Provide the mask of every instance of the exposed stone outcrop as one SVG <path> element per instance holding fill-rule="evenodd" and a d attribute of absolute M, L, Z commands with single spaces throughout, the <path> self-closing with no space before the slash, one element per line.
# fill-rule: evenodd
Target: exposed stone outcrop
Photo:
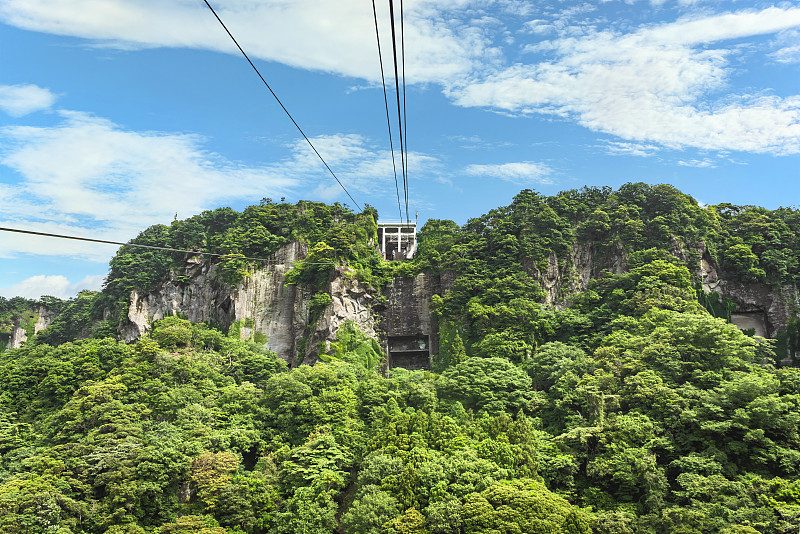
<path fill-rule="evenodd" d="M 49 326 L 57 315 L 53 313 L 44 306 L 39 306 L 36 312 L 32 312 L 24 315 L 16 319 L 12 328 L 7 348 L 11 349 L 16 348 L 20 348 L 28 339 L 28 331 L 25 326 L 33 322 L 33 333 L 35 334 Z"/>
<path fill-rule="evenodd" d="M 707 293 L 715 290 L 719 284 L 720 280 L 716 267 L 707 252 L 704 252 L 699 263 L 697 274 L 702 283 L 703 290 Z"/>
<path fill-rule="evenodd" d="M 434 287 L 434 283 L 439 281 L 438 277 L 423 273 L 412 277 L 393 279 L 385 289 L 385 294 L 387 305 L 384 327 L 388 335 L 395 336 L 412 336 L 431 332 L 431 319 L 430 304 L 433 294 L 437 293 Z"/>
<path fill-rule="evenodd" d="M 545 304 L 560 308 L 566 307 L 569 296 L 585 290 L 589 281 L 598 276 L 605 270 L 615 274 L 620 274 L 626 270 L 627 258 L 623 249 L 618 247 L 598 253 L 597 246 L 587 242 L 575 241 L 567 258 L 559 258 L 552 253 L 548 256 L 546 267 L 542 270 L 531 260 L 523 259 L 523 268 L 532 276 L 538 280 L 545 291 Z"/>
<path fill-rule="evenodd" d="M 699 258 L 696 274 L 701 281 L 703 290 L 707 293 L 716 292 L 720 297 L 730 299 L 736 306 L 736 310 L 731 313 L 731 322 L 741 329 L 753 329 L 756 335 L 772 338 L 785 331 L 790 317 L 796 316 L 800 308 L 800 303 L 797 287 L 792 284 L 772 285 L 756 282 L 743 282 L 727 279 L 717 266 L 707 251 L 705 243 L 700 242 L 697 247 L 696 253 Z M 691 261 L 690 257 L 683 261 Z"/>
<path fill-rule="evenodd" d="M 155 291 L 142 294 L 135 291 L 131 294 L 127 316 L 129 321 L 120 327 L 120 337 L 128 343 L 149 332 L 152 322 L 169 315 L 178 314 L 194 322 L 205 322 L 227 328 L 235 321 L 241 321 L 240 335 L 244 339 L 266 337 L 265 346 L 290 363 L 313 363 L 319 351 L 328 351 L 341 323 L 350 319 L 369 335 L 376 336 L 376 320 L 372 312 L 374 298 L 362 284 L 347 275 L 344 268 L 336 268 L 326 289 L 331 296 L 332 301 L 312 324 L 308 305 L 313 294 L 298 286 L 285 284 L 285 276 L 294 264 L 307 256 L 307 247 L 296 240 L 280 249 L 271 258 L 267 265 L 255 269 L 234 287 L 224 282 L 216 265 L 203 262 L 196 258 L 188 258 L 183 273 L 176 273 Z"/>
<path fill-rule="evenodd" d="M 307 248 L 298 241 L 280 249 L 267 265 L 255 269 L 233 288 L 223 281 L 217 266 L 193 257 L 188 259 L 182 272 L 176 273 L 157 290 L 146 294 L 132 293 L 128 313 L 128 322 L 120 327 L 121 338 L 129 342 L 148 332 L 153 321 L 176 312 L 194 322 L 205 322 L 227 328 L 237 320 L 242 339 L 266 340 L 264 345 L 292 364 L 314 363 L 322 352 L 330 352 L 338 330 L 345 321 L 354 321 L 362 330 L 382 343 L 390 357 L 393 352 L 400 358 L 415 358 L 414 354 L 438 354 L 438 323 L 431 318 L 430 304 L 433 294 L 443 295 L 452 287 L 456 277 L 450 272 L 437 275 L 425 273 L 412 277 L 395 279 L 380 293 L 359 283 L 345 267 L 336 267 L 324 291 L 330 295 L 331 303 L 322 310 L 310 310 L 313 294 L 299 286 L 286 285 L 285 276 L 295 263 L 307 257 Z M 689 266 L 706 292 L 714 291 L 738 304 L 733 319 L 741 328 L 754 328 L 758 334 L 773 337 L 786 329 L 787 322 L 800 308 L 797 289 L 793 286 L 769 286 L 762 284 L 745 284 L 728 280 L 715 264 L 702 242 L 686 246 L 673 239 L 671 253 Z M 566 307 L 570 296 L 586 289 L 589 281 L 607 271 L 620 275 L 627 269 L 628 257 L 622 247 L 610 248 L 577 241 L 565 258 L 550 255 L 544 265 L 523 259 L 523 268 L 540 282 L 545 291 L 545 304 L 558 308 Z"/>
<path fill-rule="evenodd" d="M 732 322 L 741 322 L 740 328 L 754 328 L 761 330 L 756 323 L 763 320 L 763 330 L 767 337 L 775 338 L 778 333 L 785 331 L 790 317 L 797 314 L 800 307 L 797 288 L 790 284 L 772 286 L 761 283 L 743 283 L 722 279 L 715 285 L 714 290 L 724 297 L 731 299 L 737 306 Z"/>
<path fill-rule="evenodd" d="M 236 320 L 252 320 L 252 328 L 242 328 L 242 335 L 249 335 L 256 331 L 267 335 L 269 348 L 285 357 L 294 347 L 295 316 L 304 314 L 301 291 L 297 287 L 284 284 L 285 276 L 295 262 L 304 259 L 307 252 L 305 246 L 298 242 L 293 242 L 279 250 L 265 267 L 256 269 L 234 287 L 224 281 L 216 264 L 206 263 L 195 257 L 190 257 L 186 262 L 183 273 L 175 274 L 155 291 L 141 294 L 136 291 L 132 292 L 127 315 L 129 321 L 120 328 L 121 338 L 128 343 L 149 332 L 152 322 L 173 314 L 180 314 L 194 322 L 206 322 L 227 328 Z"/>
<path fill-rule="evenodd" d="M 12 349 L 21 347 L 24 342 L 28 339 L 26 330 L 17 324 L 15 324 L 11 331 L 9 342 L 7 348 Z"/>
<path fill-rule="evenodd" d="M 320 352 L 327 353 L 331 351 L 330 342 L 336 339 L 336 335 L 341 325 L 346 321 L 354 321 L 364 333 L 377 339 L 381 338 L 378 330 L 381 316 L 379 311 L 383 308 L 370 289 L 366 287 L 353 277 L 348 275 L 346 268 L 338 267 L 333 272 L 327 291 L 331 297 L 331 302 L 313 324 L 308 324 L 304 330 L 308 340 L 302 359 L 302 363 L 315 363 Z"/>
<path fill-rule="evenodd" d="M 383 322 L 385 349 L 389 358 L 388 367 L 400 366 L 415 369 L 430 369 L 430 357 L 439 352 L 438 322 L 432 316 L 430 305 L 433 295 L 443 295 L 452 288 L 455 281 L 455 273 L 447 271 L 439 275 L 424 273 L 411 277 L 393 279 L 384 290 L 386 305 Z"/>
<path fill-rule="evenodd" d="M 786 330 L 788 319 L 800 312 L 800 299 L 797 288 L 793 285 L 771 286 L 761 283 L 744 283 L 727 280 L 712 259 L 703 241 L 685 246 L 673 237 L 670 242 L 672 255 L 682 261 L 695 273 L 705 292 L 718 292 L 721 298 L 727 297 L 737 305 L 731 321 L 741 328 L 754 328 L 757 334 L 772 338 Z M 606 270 L 615 274 L 622 274 L 627 268 L 627 256 L 621 248 L 599 253 L 595 245 L 576 240 L 567 258 L 557 258 L 553 253 L 548 257 L 546 266 L 542 270 L 530 260 L 523 260 L 523 266 L 528 273 L 539 281 L 545 291 L 545 304 L 560 308 L 566 306 L 569 296 L 585 290 L 590 280 Z"/>

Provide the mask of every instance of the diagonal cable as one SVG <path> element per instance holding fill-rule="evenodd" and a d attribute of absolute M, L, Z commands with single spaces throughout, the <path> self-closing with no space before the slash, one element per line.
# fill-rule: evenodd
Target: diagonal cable
<path fill-rule="evenodd" d="M 306 135 L 284 105 L 262 75 L 258 69 L 250 59 L 233 35 L 207 0 L 203 0 L 208 7 L 250 65 L 286 114 L 330 173 L 359 210 L 363 210 L 355 200 L 314 146 L 310 139 Z"/>
<path fill-rule="evenodd" d="M 301 263 L 317 265 L 335 265 L 332 263 L 298 261 L 292 262 L 277 262 L 268 258 L 258 258 L 248 257 L 233 253 L 229 254 L 212 253 L 199 250 L 182 249 L 150 245 L 128 242 L 120 242 L 83 237 L 49 233 L 4 227 L 0 227 L 0 231 L 29 235 L 47 237 L 114 245 L 141 248 L 161 251 L 186 253 L 214 257 L 234 259 L 242 259 L 262 262 L 266 264 L 276 264 Z M 345 260 L 344 264 L 348 264 Z"/>

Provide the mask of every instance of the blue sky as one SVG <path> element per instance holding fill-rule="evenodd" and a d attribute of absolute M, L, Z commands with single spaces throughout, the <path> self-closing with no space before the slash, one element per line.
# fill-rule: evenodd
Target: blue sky
<path fill-rule="evenodd" d="M 460 223 L 510 201 L 522 187 L 550 194 L 587 185 L 616 187 L 628 181 L 670 183 L 704 203 L 756 204 L 771 208 L 798 204 L 800 149 L 800 2 L 753 2 L 642 0 L 592 2 L 491 0 L 405 0 L 405 17 L 410 209 L 421 219 L 448 218 Z M 200 0 L 0 0 L 0 226 L 126 241 L 148 226 L 225 205 L 240 209 L 264 197 L 349 202 Z M 399 219 L 370 3 L 363 0 L 218 0 L 212 3 L 281 99 L 359 204 L 373 204 L 385 219 Z M 0 296 L 72 296 L 81 288 L 99 289 L 114 247 L 0 233 Z M 388 2 L 378 2 L 383 52 L 389 51 Z"/>

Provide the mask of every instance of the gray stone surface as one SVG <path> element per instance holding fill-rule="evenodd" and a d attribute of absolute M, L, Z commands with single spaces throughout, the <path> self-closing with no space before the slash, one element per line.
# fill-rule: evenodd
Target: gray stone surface
<path fill-rule="evenodd" d="M 195 322 L 201 321 L 227 328 L 235 321 L 248 321 L 239 334 L 245 339 L 266 336 L 265 346 L 293 365 L 316 362 L 320 353 L 329 352 L 338 330 L 345 321 L 352 320 L 367 334 L 379 340 L 388 352 L 388 339 L 409 336 L 426 336 L 429 354 L 438 354 L 438 321 L 431 315 L 430 304 L 433 295 L 443 295 L 452 288 L 456 277 L 452 271 L 436 275 L 425 273 L 412 277 L 394 279 L 381 293 L 358 282 L 346 267 L 336 267 L 324 290 L 331 295 L 331 302 L 314 321 L 310 321 L 309 304 L 314 295 L 300 287 L 285 284 L 285 276 L 295 262 L 306 258 L 308 248 L 300 242 L 293 242 L 280 249 L 269 264 L 253 270 L 250 275 L 233 287 L 223 281 L 215 265 L 207 263 L 196 257 L 189 257 L 180 272 L 174 273 L 158 290 L 147 293 L 132 292 L 127 313 L 128 321 L 120 326 L 120 339 L 130 342 L 147 333 L 155 320 L 177 313 Z M 715 265 L 702 242 L 686 247 L 673 240 L 672 253 L 690 265 L 696 265 L 695 272 L 705 292 L 714 291 L 738 304 L 732 321 L 742 328 L 755 328 L 758 335 L 774 337 L 786 328 L 787 322 L 800 308 L 797 288 L 792 285 L 774 286 L 733 282 Z M 621 274 L 626 268 L 627 256 L 621 248 L 600 251 L 588 243 L 576 243 L 566 258 L 551 255 L 543 266 L 523 259 L 524 269 L 540 282 L 546 293 L 545 304 L 558 308 L 566 307 L 569 296 L 585 289 L 589 281 L 605 270 Z M 27 339 L 19 321 L 10 338 L 9 348 L 18 347 Z M 35 328 L 37 332 L 46 327 L 54 318 L 42 307 Z"/>
<path fill-rule="evenodd" d="M 28 339 L 26 330 L 21 325 L 25 318 L 21 317 L 16 319 L 12 329 L 7 349 L 20 348 Z M 49 326 L 57 315 L 54 314 L 44 306 L 39 306 L 36 315 L 36 321 L 34 324 L 34 335 Z"/>
<path fill-rule="evenodd" d="M 789 284 L 772 286 L 760 283 L 744 283 L 720 279 L 713 288 L 722 297 L 727 297 L 737 304 L 736 314 L 761 314 L 764 318 L 765 337 L 775 338 L 778 333 L 786 330 L 789 317 L 796 314 L 800 307 L 797 289 L 794 285 Z"/>
<path fill-rule="evenodd" d="M 326 289 L 333 299 L 314 324 L 309 324 L 309 301 L 314 295 L 300 287 L 285 284 L 285 276 L 295 263 L 307 256 L 307 247 L 298 241 L 283 247 L 272 256 L 270 264 L 253 271 L 233 288 L 223 281 L 215 265 L 188 260 L 181 277 L 173 276 L 156 291 L 142 294 L 132 292 L 127 316 L 129 321 L 120 328 L 121 339 L 130 342 L 149 332 L 152 322 L 172 314 L 179 314 L 194 322 L 202 321 L 228 328 L 235 321 L 252 320 L 253 326 L 241 328 L 240 335 L 245 339 L 257 333 L 266 335 L 265 346 L 291 364 L 315 362 L 319 353 L 328 351 L 338 329 L 345 320 L 353 320 L 365 333 L 378 338 L 375 328 L 378 321 L 372 311 L 375 301 L 370 292 L 341 267 L 336 269 Z M 297 353 L 302 338 L 308 341 L 302 354 Z"/>
<path fill-rule="evenodd" d="M 764 337 L 768 337 L 765 317 L 763 312 L 751 312 L 747 313 L 731 313 L 731 323 L 738 327 L 741 330 L 754 329 L 754 335 Z"/>

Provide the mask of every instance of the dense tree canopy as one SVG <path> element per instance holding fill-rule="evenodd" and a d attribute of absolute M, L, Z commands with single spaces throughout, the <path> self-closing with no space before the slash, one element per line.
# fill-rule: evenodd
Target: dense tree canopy
<path fill-rule="evenodd" d="M 619 189 L 585 188 L 548 197 L 524 190 L 510 204 L 459 226 L 451 221 L 431 220 L 420 230 L 417 258 L 402 265 L 383 263 L 373 246 L 376 213 L 306 202 L 292 205 L 265 200 L 239 213 L 223 208 L 142 232 L 137 243 L 229 254 L 218 262 L 225 283 L 233 283 L 255 268 L 244 257 L 263 257 L 296 238 L 308 243 L 311 259 L 292 270 L 289 280 L 313 289 L 312 314 L 331 303 L 323 287 L 334 264 L 347 261 L 352 273 L 376 292 L 394 273 L 449 273 L 453 288 L 431 301 L 440 337 L 432 372 L 385 369 L 381 344 L 346 322 L 320 364 L 292 368 L 254 341 L 239 341 L 238 332 L 170 316 L 154 324 L 151 333 L 129 346 L 114 339 L 120 302 L 132 290 L 154 289 L 170 273 L 179 276 L 185 255 L 123 247 L 113 260 L 106 290 L 63 301 L 0 300 L 0 326 L 35 318 L 40 303 L 59 313 L 58 319 L 22 347 L 0 353 L 0 531 L 17 534 L 510 533 L 706 534 L 754 532 L 780 534 L 796 528 L 800 511 L 800 369 L 778 365 L 775 342 L 747 335 L 729 323 L 730 305 L 700 291 L 695 267 L 702 253 L 727 278 L 745 283 L 796 284 L 798 274 L 800 216 L 792 209 L 766 210 L 751 206 L 703 206 L 668 185 L 626 184 Z M 547 280 L 557 271 L 565 287 L 576 287 L 575 255 L 590 254 L 595 268 L 584 292 L 553 294 Z"/>

